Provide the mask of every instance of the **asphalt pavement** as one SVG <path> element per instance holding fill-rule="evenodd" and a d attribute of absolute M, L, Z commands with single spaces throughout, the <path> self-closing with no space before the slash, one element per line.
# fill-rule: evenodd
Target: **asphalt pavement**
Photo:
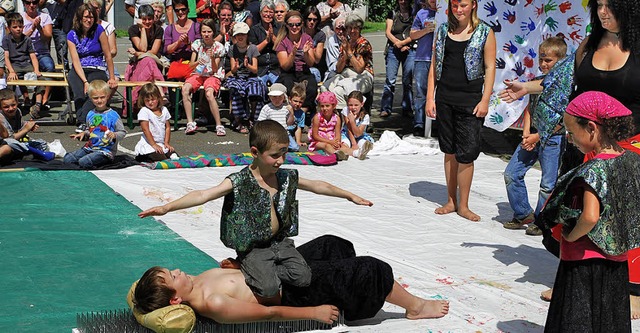
<path fill-rule="evenodd" d="M 249 151 L 248 135 L 238 133 L 229 128 L 230 121 L 228 109 L 221 108 L 223 121 L 227 126 L 227 135 L 222 137 L 216 136 L 214 126 L 202 128 L 196 133 L 188 136 L 184 134 L 185 119 L 180 120 L 180 130 L 171 132 L 171 143 L 179 154 L 186 155 L 196 152 L 216 153 L 236 153 Z M 400 101 L 402 94 L 401 80 L 399 76 L 394 101 L 394 112 L 392 116 L 384 119 L 377 116 L 385 78 L 385 66 L 383 52 L 386 42 L 386 38 L 383 32 L 364 34 L 371 43 L 374 51 L 374 95 L 373 108 L 371 114 L 373 136 L 377 137 L 385 130 L 394 130 L 400 135 L 411 133 L 412 129 L 412 118 L 400 116 Z M 39 138 L 51 142 L 55 139 L 59 139 L 67 151 L 73 151 L 82 146 L 83 142 L 72 140 L 69 135 L 74 134 L 75 126 L 67 125 L 59 121 L 51 121 L 58 118 L 58 113 L 65 109 L 64 91 L 58 91 L 56 100 L 51 100 L 52 108 L 50 116 L 45 117 L 39 121 L 40 126 L 38 130 L 30 134 L 30 138 Z M 120 144 L 119 153 L 133 153 L 136 144 L 140 139 L 142 132 L 136 121 L 136 126 L 132 129 L 127 129 L 127 136 Z M 118 53 L 114 60 L 117 71 L 122 74 L 124 73 L 128 58 L 126 51 L 130 44 L 127 38 L 119 38 L 117 42 L 118 48 Z M 117 96 L 112 101 L 111 106 L 119 112 L 122 107 L 122 96 Z M 124 88 L 119 88 L 120 95 L 124 95 Z M 126 118 L 122 120 L 126 127 Z"/>

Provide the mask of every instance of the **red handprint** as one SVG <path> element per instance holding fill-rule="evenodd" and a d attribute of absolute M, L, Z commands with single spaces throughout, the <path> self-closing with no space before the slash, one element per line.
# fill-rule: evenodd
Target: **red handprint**
<path fill-rule="evenodd" d="M 534 62 L 532 58 L 528 56 L 525 56 L 523 60 L 523 64 L 528 68 L 532 68 L 534 66 Z"/>
<path fill-rule="evenodd" d="M 582 36 L 578 34 L 581 31 L 579 30 L 575 30 L 571 32 L 570 35 L 571 40 L 578 44 L 582 41 Z"/>
<path fill-rule="evenodd" d="M 544 13 L 544 4 L 539 7 L 535 7 L 536 13 L 538 18 L 539 17 Z"/>
<path fill-rule="evenodd" d="M 582 26 L 581 22 L 584 20 L 576 15 L 573 16 L 568 18 L 567 20 L 567 24 L 570 26 L 576 25 L 578 26 Z"/>
<path fill-rule="evenodd" d="M 527 6 L 532 4 L 533 2 L 533 0 L 526 0 L 526 3 L 524 7 L 528 7 Z"/>
<path fill-rule="evenodd" d="M 559 5 L 559 10 L 560 8 L 561 13 L 565 13 L 567 11 L 571 9 L 572 5 L 569 1 L 565 1 Z"/>

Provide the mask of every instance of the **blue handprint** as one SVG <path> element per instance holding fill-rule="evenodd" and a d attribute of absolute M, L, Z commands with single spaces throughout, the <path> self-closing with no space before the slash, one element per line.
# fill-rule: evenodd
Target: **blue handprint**
<path fill-rule="evenodd" d="M 515 64 L 515 68 L 510 69 L 515 72 L 518 76 L 520 76 L 525 73 L 525 69 L 520 61 Z"/>
<path fill-rule="evenodd" d="M 506 63 L 504 59 L 500 58 L 496 58 L 496 68 L 499 69 L 504 69 L 506 67 Z"/>
<path fill-rule="evenodd" d="M 502 26 L 498 19 L 497 21 L 496 19 L 495 23 L 491 21 L 489 21 L 489 25 L 494 32 L 494 33 L 498 33 L 502 31 Z"/>
<path fill-rule="evenodd" d="M 552 17 L 548 17 L 545 22 L 545 26 L 546 24 L 550 29 L 551 31 L 555 32 L 557 28 L 558 24 L 558 21 L 554 20 Z"/>
<path fill-rule="evenodd" d="M 528 55 L 533 59 L 535 59 L 537 55 L 534 49 L 532 48 L 531 47 L 528 51 Z"/>
<path fill-rule="evenodd" d="M 533 19 L 529 18 L 530 22 L 529 23 L 525 22 L 521 22 L 521 23 L 520 27 L 523 32 L 526 32 L 527 36 L 529 34 L 536 29 L 536 25 L 535 24 L 532 20 Z"/>
<path fill-rule="evenodd" d="M 494 1 L 490 1 L 492 2 L 484 3 L 486 4 L 482 7 L 490 13 L 487 16 L 487 17 L 495 15 L 497 13 L 497 9 L 494 3 Z"/>
<path fill-rule="evenodd" d="M 518 49 L 510 40 L 509 42 L 504 44 L 503 49 L 505 51 L 509 52 L 513 54 L 516 54 L 518 50 Z"/>
<path fill-rule="evenodd" d="M 514 23 L 516 19 L 516 13 L 509 10 L 507 10 L 507 11 L 503 13 L 503 18 L 508 21 L 512 24 Z"/>

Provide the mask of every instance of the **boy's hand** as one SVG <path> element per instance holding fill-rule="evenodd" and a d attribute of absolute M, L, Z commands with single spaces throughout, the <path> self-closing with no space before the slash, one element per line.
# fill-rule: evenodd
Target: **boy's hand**
<path fill-rule="evenodd" d="M 539 141 L 539 136 L 538 132 L 533 134 L 527 135 L 523 135 L 523 139 L 521 144 L 524 149 L 528 151 L 530 151 L 534 149 L 536 145 Z"/>
<path fill-rule="evenodd" d="M 373 204 L 372 202 L 356 195 L 354 195 L 348 199 L 350 201 L 358 205 L 372 206 Z"/>
<path fill-rule="evenodd" d="M 524 86 L 521 82 L 517 81 L 504 80 L 504 84 L 506 85 L 506 89 L 501 91 L 498 96 L 502 100 L 508 103 L 511 103 L 521 98 L 527 94 L 527 92 Z"/>
<path fill-rule="evenodd" d="M 85 133 L 83 131 L 82 133 L 74 134 L 70 135 L 71 138 L 78 140 L 82 140 L 84 137 Z"/>
<path fill-rule="evenodd" d="M 168 209 L 163 206 L 156 206 L 139 213 L 138 216 L 142 218 L 149 216 L 160 216 L 165 215 L 168 211 Z"/>
<path fill-rule="evenodd" d="M 24 128 L 25 128 L 29 131 L 34 131 L 38 129 L 39 127 L 35 121 L 36 120 L 31 119 L 25 123 Z"/>
<path fill-rule="evenodd" d="M 18 80 L 18 77 L 16 73 L 14 72 L 13 72 L 8 75 L 7 80 L 11 81 L 14 80 Z"/>
<path fill-rule="evenodd" d="M 337 320 L 339 315 L 339 310 L 336 306 L 330 305 L 321 305 L 314 308 L 315 312 L 314 319 L 320 322 L 326 323 L 327 324 L 331 324 Z"/>
<path fill-rule="evenodd" d="M 38 78 L 42 76 L 42 73 L 39 71 L 35 71 L 34 69 L 34 72 Z"/>

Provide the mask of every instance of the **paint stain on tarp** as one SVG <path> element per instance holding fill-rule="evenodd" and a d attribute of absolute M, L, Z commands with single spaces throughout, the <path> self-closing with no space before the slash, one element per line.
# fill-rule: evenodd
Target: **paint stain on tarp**
<path fill-rule="evenodd" d="M 436 281 L 437 282 L 442 284 L 451 285 L 455 282 L 454 281 L 452 277 L 448 276 L 447 277 L 441 278 L 437 278 Z"/>
<path fill-rule="evenodd" d="M 470 279 L 471 280 L 479 284 L 488 286 L 500 289 L 506 291 L 507 291 L 512 289 L 512 287 L 506 284 L 501 283 L 494 281 L 482 279 L 479 279 L 472 276 Z"/>

